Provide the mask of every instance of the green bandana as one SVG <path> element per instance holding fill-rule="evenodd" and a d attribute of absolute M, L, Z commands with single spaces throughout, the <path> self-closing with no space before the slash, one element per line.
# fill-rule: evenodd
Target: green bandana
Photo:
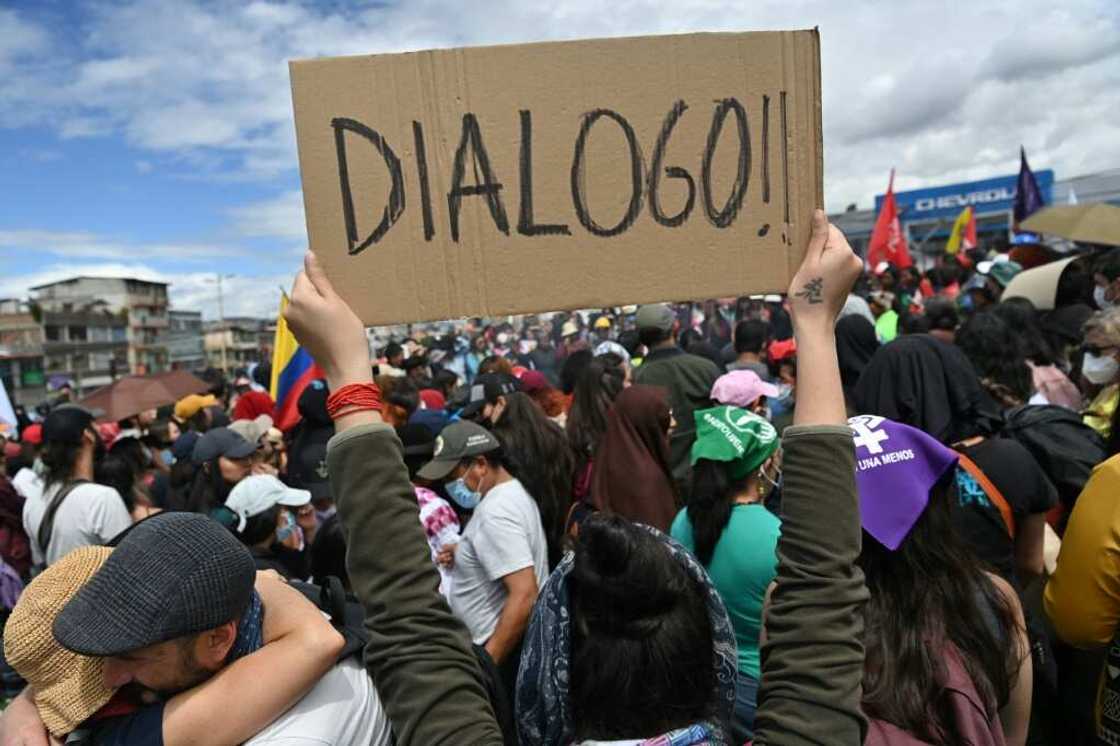
<path fill-rule="evenodd" d="M 767 420 L 746 410 L 731 405 L 695 411 L 696 439 L 692 447 L 691 460 L 693 464 L 702 459 L 729 463 L 731 478 L 740 479 L 759 468 L 779 447 L 779 439 L 776 430 Z"/>

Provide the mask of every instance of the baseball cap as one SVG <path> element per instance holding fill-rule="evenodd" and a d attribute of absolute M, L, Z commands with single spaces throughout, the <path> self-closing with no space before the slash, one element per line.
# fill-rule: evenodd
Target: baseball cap
<path fill-rule="evenodd" d="M 197 464 L 201 464 L 223 456 L 230 459 L 238 459 L 250 457 L 257 449 L 257 443 L 251 443 L 239 434 L 228 428 L 220 427 L 208 431 L 199 438 L 192 451 L 192 460 Z"/>
<path fill-rule="evenodd" d="M 645 329 L 657 329 L 663 332 L 670 332 L 673 328 L 676 318 L 668 304 L 660 303 L 643 305 L 638 308 L 635 319 L 636 326 L 639 331 Z"/>
<path fill-rule="evenodd" d="M 100 570 L 114 550 L 108 547 L 87 546 L 75 549 L 37 575 L 23 592 L 4 628 L 4 651 L 7 662 L 33 688 L 35 705 L 44 723 L 52 734 L 63 738 L 103 707 L 115 692 L 103 683 L 103 660 L 76 654 L 62 647 L 52 636 L 52 626 L 64 607 L 93 575 Z"/>
<path fill-rule="evenodd" d="M 252 420 L 239 420 L 235 421 L 228 426 L 228 429 L 239 435 L 247 441 L 255 446 L 259 445 L 260 439 L 273 427 L 273 420 L 269 415 L 263 414 Z"/>
<path fill-rule="evenodd" d="M 1011 260 L 994 262 L 988 273 L 1001 287 L 1006 287 L 1014 277 L 1022 271 L 1022 266 L 1017 262 Z"/>
<path fill-rule="evenodd" d="M 604 341 L 597 346 L 594 350 L 594 355 L 597 357 L 604 354 L 614 354 L 619 356 L 629 365 L 631 358 L 630 353 L 620 343 L 613 341 Z"/>
<path fill-rule="evenodd" d="M 921 430 L 875 415 L 861 415 L 848 419 L 852 429 L 856 453 L 856 479 L 860 500 L 861 523 L 864 530 L 890 551 L 895 551 L 911 530 L 928 504 L 930 490 L 959 459 L 958 454 Z"/>
<path fill-rule="evenodd" d="M 188 431 L 181 434 L 176 440 L 171 449 L 172 454 L 177 461 L 191 460 L 194 448 L 201 436 L 197 431 Z"/>
<path fill-rule="evenodd" d="M 609 329 L 612 325 L 609 317 L 605 316 L 601 316 L 595 321 L 594 326 L 595 329 Z"/>
<path fill-rule="evenodd" d="M 574 320 L 569 320 L 564 322 L 561 329 L 561 336 L 566 337 L 578 334 L 580 330 L 578 325 Z"/>
<path fill-rule="evenodd" d="M 760 396 L 777 397 L 779 393 L 777 386 L 763 381 L 756 372 L 748 370 L 736 370 L 728 373 L 717 379 L 711 391 L 711 398 L 718 403 L 738 407 L 745 408 L 757 401 Z"/>
<path fill-rule="evenodd" d="M 229 530 L 209 517 L 185 512 L 163 512 L 141 522 L 124 533 L 106 562 L 63 608 L 52 626 L 55 639 L 65 648 L 78 654 L 102 657 L 114 656 L 215 628 L 241 617 L 249 604 L 257 571 L 249 550 Z"/>
<path fill-rule="evenodd" d="M 225 503 L 225 507 L 238 516 L 237 533 L 243 532 L 246 526 L 248 519 L 265 512 L 275 506 L 301 507 L 310 503 L 312 496 L 310 491 L 290 488 L 273 475 L 255 475 L 244 478 L 233 487 Z"/>
<path fill-rule="evenodd" d="M 57 407 L 49 413 L 43 423 L 41 434 L 44 443 L 58 443 L 81 444 L 83 435 L 96 420 L 98 413 L 74 404 L 65 404 Z"/>
<path fill-rule="evenodd" d="M 26 427 L 21 434 L 21 442 L 28 443 L 34 445 L 38 445 L 42 443 L 43 437 L 42 433 L 43 427 L 41 423 L 35 423 Z"/>
<path fill-rule="evenodd" d="M 463 459 L 491 452 L 501 447 L 498 441 L 488 430 L 472 422 L 460 421 L 447 426 L 436 439 L 433 454 L 433 459 L 420 469 L 418 477 L 431 481 L 437 481 L 446 478 Z"/>
<path fill-rule="evenodd" d="M 186 420 L 191 418 L 201 410 L 216 404 L 217 400 L 214 395 L 207 395 L 193 394 L 179 400 L 175 406 L 174 413 L 176 417 L 181 420 Z"/>
<path fill-rule="evenodd" d="M 760 467 L 779 447 L 779 439 L 776 429 L 765 419 L 746 410 L 731 405 L 695 411 L 696 435 L 691 454 L 691 461 L 694 465 L 700 459 L 729 463 L 730 475 L 735 479 L 741 479 Z"/>
<path fill-rule="evenodd" d="M 331 497 L 327 456 L 327 440 L 317 439 L 300 441 L 298 447 L 294 447 L 290 455 L 289 468 L 289 477 L 296 488 L 308 492 L 313 500 L 321 500 Z"/>
<path fill-rule="evenodd" d="M 460 415 L 464 418 L 470 418 L 479 413 L 487 403 L 492 404 L 496 403 L 499 397 L 519 391 L 521 387 L 517 378 L 506 373 L 490 373 L 477 376 L 470 389 L 469 397 Z"/>

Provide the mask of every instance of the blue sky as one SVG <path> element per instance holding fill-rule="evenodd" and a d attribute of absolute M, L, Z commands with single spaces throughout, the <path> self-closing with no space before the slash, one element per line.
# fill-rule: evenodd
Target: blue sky
<path fill-rule="evenodd" d="M 966 16 L 930 2 L 842 3 L 823 1 L 613 0 L 608 13 L 602 0 L 451 2 L 213 2 L 36 0 L 0 2 L 0 296 L 24 296 L 29 285 L 70 275 L 122 273 L 171 281 L 173 305 L 216 315 L 215 272 L 236 275 L 227 281 L 227 313 L 273 314 L 280 284 L 288 285 L 306 245 L 286 61 L 292 58 L 568 38 L 709 30 L 745 30 L 820 26 L 822 38 L 827 207 L 837 211 L 852 202 L 868 208 L 895 165 L 898 190 L 1015 172 L 1020 142 L 1036 168 L 1054 168 L 1059 179 L 1120 165 L 1120 139 L 1115 136 L 1120 93 L 1120 7 L 1114 0 L 973 2 Z"/>

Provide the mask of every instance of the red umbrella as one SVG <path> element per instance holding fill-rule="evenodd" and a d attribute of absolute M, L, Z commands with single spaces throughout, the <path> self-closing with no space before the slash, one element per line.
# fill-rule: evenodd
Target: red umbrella
<path fill-rule="evenodd" d="M 99 419 L 113 421 L 125 419 L 150 409 L 154 409 L 174 403 L 186 396 L 206 392 L 210 385 L 187 371 L 172 371 L 164 373 L 125 377 L 95 391 L 77 403 L 90 410 L 102 410 L 105 414 Z"/>

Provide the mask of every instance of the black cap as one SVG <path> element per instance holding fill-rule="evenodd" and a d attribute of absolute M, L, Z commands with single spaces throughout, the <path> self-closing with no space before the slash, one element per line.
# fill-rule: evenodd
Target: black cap
<path fill-rule="evenodd" d="M 43 423 L 42 432 L 42 439 L 44 443 L 65 443 L 77 445 L 81 443 L 84 433 L 91 427 L 99 413 L 73 404 L 65 404 L 57 407 L 48 414 Z"/>
<path fill-rule="evenodd" d="M 59 644 L 77 654 L 101 657 L 114 656 L 219 627 L 242 616 L 248 606 L 255 581 L 255 563 L 247 548 L 219 523 L 199 514 L 163 513 L 137 524 L 125 534 L 105 563 L 64 607 L 53 624 L 53 635 Z"/>
<path fill-rule="evenodd" d="M 257 446 L 249 442 L 239 434 L 225 427 L 219 427 L 208 431 L 198 439 L 193 449 L 192 460 L 197 464 L 201 464 L 223 456 L 230 459 L 238 459 L 250 457 L 256 450 Z"/>
<path fill-rule="evenodd" d="M 303 442 L 299 447 L 293 446 L 289 463 L 289 475 L 292 487 L 310 492 L 314 501 L 330 498 L 331 494 L 327 457 L 327 441 L 317 439 Z"/>
<path fill-rule="evenodd" d="M 500 448 L 500 444 L 493 434 L 481 426 L 472 422 L 460 421 L 447 426 L 436 439 L 433 454 L 434 458 L 417 472 L 419 477 L 431 481 L 438 481 L 446 478 L 463 459 L 491 452 Z"/>
<path fill-rule="evenodd" d="M 467 403 L 459 416 L 465 418 L 471 418 L 478 414 L 486 404 L 493 404 L 497 402 L 498 398 L 521 390 L 519 380 L 511 375 L 503 373 L 480 374 L 473 382 Z"/>
<path fill-rule="evenodd" d="M 201 436 L 197 431 L 188 431 L 181 434 L 176 440 L 172 446 L 171 451 L 176 461 L 182 461 L 191 460 L 194 448 Z"/>

